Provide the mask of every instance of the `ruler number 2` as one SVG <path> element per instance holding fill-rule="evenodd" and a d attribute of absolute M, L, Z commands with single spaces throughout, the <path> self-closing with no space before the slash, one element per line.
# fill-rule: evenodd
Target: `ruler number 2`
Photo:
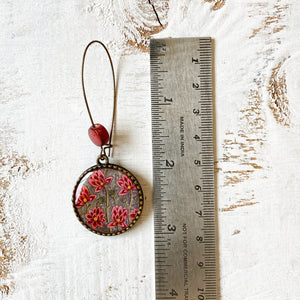
<path fill-rule="evenodd" d="M 166 160 L 166 167 L 168 167 L 173 168 L 175 164 L 176 163 L 172 160 Z"/>
<path fill-rule="evenodd" d="M 173 99 L 171 98 L 164 97 L 164 102 L 173 102 Z"/>
<path fill-rule="evenodd" d="M 195 211 L 196 214 L 200 217 L 204 216 L 203 215 L 203 214 L 202 210 L 198 210 L 200 211 Z"/>

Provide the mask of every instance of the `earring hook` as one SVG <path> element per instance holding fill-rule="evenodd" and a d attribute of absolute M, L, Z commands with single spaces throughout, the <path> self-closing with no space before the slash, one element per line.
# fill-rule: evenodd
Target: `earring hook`
<path fill-rule="evenodd" d="M 83 94 L 85 102 L 89 117 L 91 121 L 93 127 L 95 127 L 95 123 L 94 123 L 88 103 L 85 89 L 84 78 L 84 72 L 85 60 L 86 54 L 89 48 L 92 44 L 97 43 L 101 45 L 105 50 L 108 56 L 111 67 L 113 79 L 113 89 L 114 93 L 113 100 L 113 109 L 111 127 L 108 144 L 103 149 L 103 146 L 101 146 L 101 155 L 103 152 L 105 156 L 106 155 L 105 151 L 108 147 L 109 151 L 108 157 L 109 156 L 110 156 L 111 149 L 112 147 L 111 143 L 113 132 L 113 127 L 115 122 L 116 102 L 116 86 L 114 69 L 112 60 L 109 52 L 105 45 L 100 41 L 96 40 L 92 40 L 86 47 L 84 51 L 82 63 L 81 79 L 82 83 Z"/>

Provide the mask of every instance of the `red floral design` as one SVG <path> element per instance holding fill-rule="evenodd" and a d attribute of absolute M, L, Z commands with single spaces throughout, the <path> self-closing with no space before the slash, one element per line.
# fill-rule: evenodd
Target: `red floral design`
<path fill-rule="evenodd" d="M 127 194 L 130 190 L 135 190 L 136 188 L 136 187 L 133 183 L 129 177 L 124 174 L 123 174 L 121 178 L 119 178 L 118 182 L 117 180 L 117 184 L 123 189 L 119 192 L 119 195 L 123 195 Z"/>
<path fill-rule="evenodd" d="M 124 230 L 127 226 L 127 224 L 125 222 L 128 212 L 126 208 L 124 208 L 121 206 L 114 206 L 112 210 L 112 216 L 113 222 L 110 222 L 107 227 L 114 227 L 118 225 L 120 225 Z"/>
<path fill-rule="evenodd" d="M 129 216 L 133 219 L 131 220 L 135 219 L 136 216 L 138 212 L 138 209 L 135 208 L 134 211 L 129 214 Z"/>
<path fill-rule="evenodd" d="M 112 181 L 113 177 L 107 177 L 106 179 L 102 171 L 101 170 L 97 170 L 89 177 L 88 181 L 92 186 L 96 187 L 95 192 L 100 192 L 103 188 L 104 186 L 108 184 Z"/>
<path fill-rule="evenodd" d="M 106 222 L 105 215 L 102 208 L 98 207 L 93 208 L 95 209 L 89 210 L 89 211 L 85 216 L 87 220 L 87 224 L 92 226 L 95 230 L 97 227 L 98 226 L 103 227 L 103 222 Z"/>
<path fill-rule="evenodd" d="M 83 206 L 88 202 L 89 202 L 93 201 L 96 197 L 96 195 L 90 195 L 89 191 L 85 185 L 83 185 L 79 196 L 76 204 L 76 208 L 79 208 Z"/>

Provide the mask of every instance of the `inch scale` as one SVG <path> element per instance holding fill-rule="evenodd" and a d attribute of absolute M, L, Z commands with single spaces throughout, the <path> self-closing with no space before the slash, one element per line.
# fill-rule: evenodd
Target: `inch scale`
<path fill-rule="evenodd" d="M 156 299 L 199 300 L 217 299 L 216 243 L 215 222 L 213 120 L 212 85 L 212 42 L 210 38 L 178 38 L 176 39 L 152 39 L 150 43 L 152 120 L 154 204 L 155 256 Z"/>

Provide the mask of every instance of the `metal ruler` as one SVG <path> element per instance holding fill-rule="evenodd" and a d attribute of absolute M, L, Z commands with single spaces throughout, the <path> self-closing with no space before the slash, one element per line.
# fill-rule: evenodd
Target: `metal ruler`
<path fill-rule="evenodd" d="M 155 258 L 156 294 L 156 299 L 202 300 L 217 299 L 216 244 L 215 219 L 214 182 L 214 156 L 212 82 L 212 43 L 210 38 L 178 38 L 174 39 L 152 39 L 150 43 L 152 120 L 154 195 Z"/>

